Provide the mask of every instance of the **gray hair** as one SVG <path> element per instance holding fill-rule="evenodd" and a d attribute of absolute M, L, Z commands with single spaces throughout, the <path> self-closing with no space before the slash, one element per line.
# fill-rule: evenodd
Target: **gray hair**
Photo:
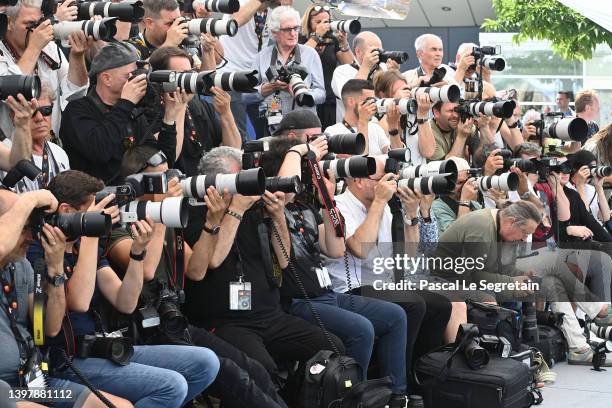
<path fill-rule="evenodd" d="M 539 120 L 541 117 L 540 113 L 534 109 L 529 109 L 524 115 L 522 121 L 525 126 L 527 123 Z"/>
<path fill-rule="evenodd" d="M 193 0 L 192 3 L 192 7 L 194 7 L 198 5 L 203 6 L 205 6 L 206 0 Z"/>
<path fill-rule="evenodd" d="M 52 103 L 55 101 L 56 97 L 56 93 L 55 89 L 53 89 L 49 83 L 45 81 L 41 81 L 41 88 L 40 95 L 38 99 L 42 99 L 43 97 L 47 97 Z"/>
<path fill-rule="evenodd" d="M 426 33 L 416 38 L 414 45 L 415 46 L 415 50 L 423 50 L 425 46 L 425 43 L 430 39 L 434 39 L 439 41 L 442 42 L 442 39 L 438 36 L 434 34 L 428 33 Z"/>
<path fill-rule="evenodd" d="M 526 224 L 530 219 L 540 225 L 542 219 L 542 215 L 540 211 L 533 203 L 524 200 L 520 200 L 505 208 L 501 210 L 501 217 L 506 218 L 511 218 L 514 220 L 514 224 L 520 226 Z"/>
<path fill-rule="evenodd" d="M 278 32 L 282 21 L 289 20 L 293 19 L 299 27 L 301 22 L 300 15 L 298 11 L 293 8 L 289 6 L 280 6 L 275 8 L 274 8 L 269 17 L 268 24 L 270 31 L 274 32 Z"/>
<path fill-rule="evenodd" d="M 521 154 L 526 154 L 531 156 L 534 155 L 541 155 L 542 150 L 540 146 L 534 143 L 530 142 L 520 143 L 516 148 L 516 152 L 517 156 Z"/>
<path fill-rule="evenodd" d="M 144 17 L 158 18 L 160 17 L 160 13 L 162 10 L 173 11 L 179 8 L 179 3 L 175 0 L 143 0 L 143 6 L 145 13 Z"/>
<path fill-rule="evenodd" d="M 232 165 L 231 161 L 235 161 L 241 168 L 242 164 L 242 151 L 236 148 L 227 146 L 221 146 L 212 149 L 203 155 L 198 166 L 200 174 L 223 174 L 228 172 L 228 168 Z"/>
<path fill-rule="evenodd" d="M 463 55 L 465 51 L 469 49 L 473 49 L 474 47 L 478 47 L 478 45 L 474 43 L 463 43 L 458 47 L 457 52 L 458 55 Z"/>
<path fill-rule="evenodd" d="M 40 9 L 42 4 L 42 0 L 18 0 L 15 6 L 10 6 L 5 9 L 5 13 L 11 21 L 15 21 L 22 7 L 27 7 Z"/>

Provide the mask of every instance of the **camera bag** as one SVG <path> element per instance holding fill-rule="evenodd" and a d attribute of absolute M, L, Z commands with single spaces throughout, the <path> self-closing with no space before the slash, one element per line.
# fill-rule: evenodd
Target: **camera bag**
<path fill-rule="evenodd" d="M 538 325 L 539 337 L 539 342 L 535 342 L 529 345 L 536 348 L 542 353 L 547 364 L 551 367 L 558 362 L 565 361 L 567 358 L 568 347 L 562 331 L 558 328 L 546 325 Z"/>
<path fill-rule="evenodd" d="M 474 324 L 478 327 L 481 334 L 494 335 L 500 337 L 505 337 L 511 344 L 513 350 L 518 351 L 521 343 L 520 338 L 521 329 L 518 312 L 496 305 L 473 301 L 468 299 L 467 302 L 467 314 L 468 322 Z"/>
<path fill-rule="evenodd" d="M 452 345 L 443 347 L 427 354 L 418 359 L 414 368 L 414 374 L 416 382 L 419 386 L 427 408 L 527 408 L 533 404 L 534 398 L 530 389 L 530 378 L 529 369 L 526 364 L 510 358 L 502 358 L 498 356 L 491 356 L 489 363 L 481 369 L 473 370 L 468 366 L 463 354 L 457 354 L 458 348 L 454 349 Z"/>

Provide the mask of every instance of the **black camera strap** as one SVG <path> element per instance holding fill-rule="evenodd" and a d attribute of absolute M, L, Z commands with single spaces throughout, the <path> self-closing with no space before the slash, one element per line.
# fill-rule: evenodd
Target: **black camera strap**
<path fill-rule="evenodd" d="M 34 280 L 35 286 L 34 291 L 33 314 L 33 330 L 34 344 L 38 346 L 44 345 L 44 323 L 46 298 L 42 286 L 43 276 L 47 276 L 47 269 L 45 261 L 42 256 L 34 261 L 32 265 L 34 270 Z"/>
<path fill-rule="evenodd" d="M 401 244 L 403 245 L 405 240 L 403 214 L 401 200 L 394 194 L 388 202 L 392 215 L 392 222 L 391 227 L 393 255 L 400 255 L 397 250 L 396 245 Z M 396 266 L 394 269 L 394 279 L 396 283 L 403 281 L 403 271 Z"/>
<path fill-rule="evenodd" d="M 416 68 L 417 76 L 418 77 L 427 76 L 427 73 L 426 73 L 421 65 L 420 65 Z"/>
<path fill-rule="evenodd" d="M 292 62 L 296 64 L 301 64 L 301 53 L 298 45 L 296 45 L 290 54 L 284 66 L 288 66 Z M 270 65 L 276 67 L 278 63 L 278 50 L 275 46 L 272 51 Z"/>
<path fill-rule="evenodd" d="M 353 127 L 347 122 L 345 118 L 343 118 L 342 122 L 343 126 L 345 126 L 349 132 L 350 133 L 357 133 Z"/>
<path fill-rule="evenodd" d="M 282 284 L 282 273 L 278 261 L 270 249 L 270 230 L 269 226 L 270 222 L 270 218 L 265 216 L 263 205 L 253 210 L 258 212 L 258 218 L 257 229 L 262 260 L 264 265 L 264 270 L 268 283 L 271 288 L 279 288 Z"/>
<path fill-rule="evenodd" d="M 175 290 L 180 291 L 184 290 L 185 262 L 185 244 L 183 230 L 178 228 L 175 228 L 173 233 L 174 237 L 174 261 L 173 278 Z"/>
<path fill-rule="evenodd" d="M 336 233 L 337 237 L 345 237 L 341 216 L 332 199 L 330 196 L 322 176 L 318 161 L 314 152 L 310 150 L 305 156 L 308 162 L 311 172 L 314 176 L 317 187 L 323 199 L 324 205 Z"/>

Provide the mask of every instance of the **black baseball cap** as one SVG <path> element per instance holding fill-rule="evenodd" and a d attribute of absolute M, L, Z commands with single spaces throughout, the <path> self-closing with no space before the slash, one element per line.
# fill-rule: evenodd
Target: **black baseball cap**
<path fill-rule="evenodd" d="M 283 132 L 289 130 L 297 130 L 315 128 L 321 128 L 321 123 L 317 115 L 312 111 L 304 109 L 298 109 L 290 112 L 284 115 L 278 127 L 272 135 L 277 136 Z"/>

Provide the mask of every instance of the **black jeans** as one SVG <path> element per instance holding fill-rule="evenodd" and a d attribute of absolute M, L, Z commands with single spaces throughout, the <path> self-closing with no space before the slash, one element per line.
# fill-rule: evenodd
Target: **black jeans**
<path fill-rule="evenodd" d="M 248 356 L 262 364 L 274 380 L 278 380 L 278 368 L 274 358 L 279 358 L 294 361 L 305 361 L 309 359 L 320 350 L 331 350 L 331 345 L 323 330 L 302 319 L 283 312 L 279 312 L 261 319 L 217 321 L 215 325 L 215 333 L 220 337 L 244 352 Z M 333 334 L 328 334 L 341 354 L 345 355 L 345 349 L 341 340 Z"/>
<path fill-rule="evenodd" d="M 249 407 L 266 408 L 287 408 L 286 404 L 278 394 L 275 386 L 265 368 L 257 361 L 249 357 L 243 352 L 224 340 L 202 328 L 190 325 L 189 329 L 192 340 L 195 345 L 209 348 L 216 353 L 220 361 L 220 370 L 215 380 L 208 390 L 213 395 L 219 397 L 226 408 L 245 408 Z"/>

